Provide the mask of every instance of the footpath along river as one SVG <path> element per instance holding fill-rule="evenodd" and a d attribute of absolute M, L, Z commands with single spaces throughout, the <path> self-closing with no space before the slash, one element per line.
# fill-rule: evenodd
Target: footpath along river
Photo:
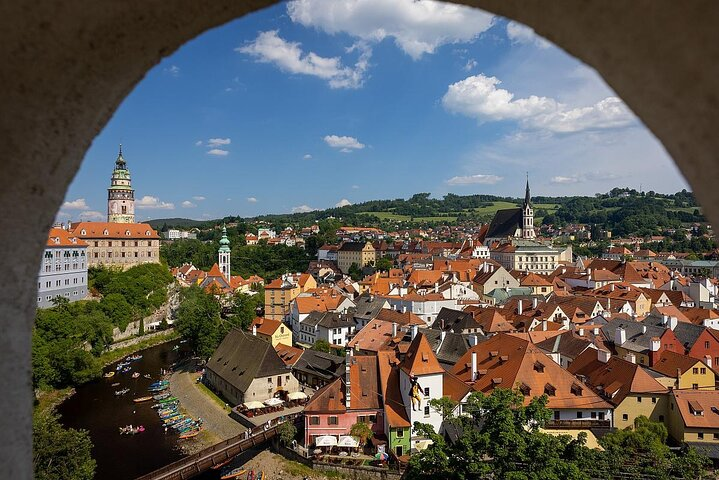
<path fill-rule="evenodd" d="M 117 373 L 111 378 L 103 378 L 78 387 L 75 393 L 56 408 L 65 426 L 89 431 L 93 444 L 92 456 L 97 462 L 95 479 L 110 480 L 123 480 L 132 479 L 180 459 L 183 455 L 178 446 L 178 436 L 171 431 L 166 434 L 159 418 L 151 406 L 153 402 L 133 403 L 132 398 L 148 395 L 148 386 L 160 378 L 161 369 L 166 369 L 179 359 L 189 354 L 188 348 L 177 340 L 138 352 L 143 358 L 133 362 L 129 373 Z M 133 436 L 119 435 L 119 427 L 129 425 L 146 427 L 144 432 Z M 129 392 L 122 396 L 115 396 L 115 391 L 129 387 Z M 112 364 L 104 371 L 115 371 L 116 364 Z M 139 372 L 141 376 L 135 379 L 131 378 L 133 372 Z M 144 374 L 151 374 L 151 379 L 144 378 Z M 172 350 L 178 344 L 180 350 Z M 111 385 L 120 382 L 116 387 Z"/>

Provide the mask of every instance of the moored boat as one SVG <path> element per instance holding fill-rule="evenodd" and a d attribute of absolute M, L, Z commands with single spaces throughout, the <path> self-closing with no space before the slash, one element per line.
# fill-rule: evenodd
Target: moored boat
<path fill-rule="evenodd" d="M 150 396 L 145 396 L 141 397 L 138 397 L 133 399 L 133 402 L 138 403 L 144 402 L 147 401 L 152 400 L 152 397 Z"/>
<path fill-rule="evenodd" d="M 240 468 L 236 468 L 234 469 L 229 471 L 221 476 L 221 480 L 235 479 L 242 475 L 246 474 L 246 469 Z"/>
<path fill-rule="evenodd" d="M 114 376 L 115 375 L 115 371 L 110 371 L 104 374 L 105 379 L 106 378 L 110 378 Z"/>
<path fill-rule="evenodd" d="M 180 435 L 179 439 L 187 439 L 192 438 L 196 436 L 200 433 L 201 429 L 197 429 L 192 431 L 186 432 Z"/>
<path fill-rule="evenodd" d="M 134 378 L 138 378 L 140 375 L 140 373 L 138 372 L 134 372 L 131 377 Z"/>

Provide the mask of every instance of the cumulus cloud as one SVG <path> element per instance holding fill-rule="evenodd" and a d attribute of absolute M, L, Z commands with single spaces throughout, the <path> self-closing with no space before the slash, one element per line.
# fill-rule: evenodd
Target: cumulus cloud
<path fill-rule="evenodd" d="M 258 200 L 254 197 L 247 197 L 247 201 L 250 203 L 257 203 Z"/>
<path fill-rule="evenodd" d="M 229 138 L 211 138 L 207 141 L 207 145 L 210 149 L 211 148 L 223 147 L 231 144 L 231 139 Z"/>
<path fill-rule="evenodd" d="M 570 184 L 576 183 L 580 182 L 578 176 L 574 175 L 572 176 L 555 176 L 550 179 L 550 183 L 557 184 Z"/>
<path fill-rule="evenodd" d="M 178 66 L 174 65 L 171 66 L 164 69 L 164 72 L 170 75 L 175 77 L 179 76 L 181 70 Z"/>
<path fill-rule="evenodd" d="M 156 209 L 171 210 L 175 208 L 174 203 L 165 202 L 161 201 L 158 197 L 147 195 L 136 201 L 135 204 L 138 209 Z"/>
<path fill-rule="evenodd" d="M 360 187 L 359 185 L 352 185 L 351 188 L 356 190 L 357 189 L 361 188 Z"/>
<path fill-rule="evenodd" d="M 197 140 L 194 145 L 197 146 L 201 146 L 203 145 L 203 141 L 201 140 Z"/>
<path fill-rule="evenodd" d="M 197 195 L 199 196 L 192 196 L 193 200 L 199 201 L 203 201 L 207 198 L 205 196 L 201 196 Z"/>
<path fill-rule="evenodd" d="M 180 205 L 184 208 L 193 208 L 197 207 L 197 205 L 190 201 L 183 201 Z"/>
<path fill-rule="evenodd" d="M 469 72 L 475 68 L 477 67 L 478 63 L 473 59 L 468 59 L 464 67 L 462 68 L 466 71 Z"/>
<path fill-rule="evenodd" d="M 305 204 L 303 205 L 297 206 L 292 208 L 291 212 L 294 213 L 305 213 L 313 211 L 317 210 L 316 209 Z"/>
<path fill-rule="evenodd" d="M 359 58 L 353 67 L 344 66 L 340 57 L 323 57 L 313 52 L 304 52 L 299 42 L 286 41 L 279 36 L 278 29 L 259 33 L 255 40 L 234 50 L 254 57 L 257 62 L 273 64 L 283 71 L 293 74 L 314 76 L 327 81 L 331 88 L 340 88 L 357 89 L 363 85 L 371 56 L 372 50 L 362 43 L 358 43 L 347 49 L 347 53 L 359 51 Z"/>
<path fill-rule="evenodd" d="M 533 44 L 542 50 L 550 47 L 551 43 L 546 40 L 535 33 L 533 29 L 525 25 L 512 21 L 507 22 L 506 30 L 507 36 L 512 43 Z"/>
<path fill-rule="evenodd" d="M 217 148 L 212 148 L 214 149 L 210 149 L 207 153 L 208 155 L 217 156 L 225 156 L 229 155 L 229 151 Z"/>
<path fill-rule="evenodd" d="M 63 203 L 61 208 L 65 209 L 74 210 L 86 210 L 90 208 L 86 203 L 85 198 L 80 198 L 71 201 L 67 201 Z"/>
<path fill-rule="evenodd" d="M 311 154 L 305 154 L 303 157 L 304 160 L 308 160 L 313 158 Z"/>
<path fill-rule="evenodd" d="M 515 99 L 511 92 L 497 87 L 501 82 L 498 78 L 478 74 L 450 85 L 442 100 L 444 108 L 453 113 L 458 113 L 482 121 L 492 121 L 511 120 L 518 121 L 523 128 L 543 130 L 555 133 L 572 133 L 587 130 L 597 130 L 624 127 L 634 122 L 634 117 L 623 102 L 618 97 L 608 97 L 590 106 L 573 108 L 548 97 L 541 97 L 534 95 L 524 98 Z"/>
<path fill-rule="evenodd" d="M 414 59 L 420 59 L 422 55 L 434 53 L 441 45 L 471 42 L 492 26 L 494 19 L 492 15 L 474 8 L 448 4 L 434 1 L 396 0 L 389 2 L 385 0 L 294 0 L 288 3 L 287 10 L 293 22 L 322 30 L 330 34 L 345 33 L 368 42 L 378 42 L 391 37 L 399 48 Z"/>
<path fill-rule="evenodd" d="M 343 198 L 334 206 L 337 208 L 353 205 L 352 204 L 349 200 Z"/>
<path fill-rule="evenodd" d="M 80 213 L 79 216 L 81 220 L 86 221 L 101 221 L 106 219 L 106 216 L 102 213 L 98 211 L 87 210 Z"/>
<path fill-rule="evenodd" d="M 587 173 L 576 174 L 565 176 L 555 176 L 550 179 L 550 183 L 558 185 L 582 183 L 587 182 L 600 182 L 614 180 L 620 177 L 616 174 L 611 172 L 585 172 Z"/>
<path fill-rule="evenodd" d="M 495 175 L 479 174 L 463 176 L 456 176 L 451 178 L 446 181 L 447 184 L 456 186 L 461 185 L 471 185 L 476 184 L 493 185 L 503 180 L 503 177 Z"/>
<path fill-rule="evenodd" d="M 345 153 L 349 153 L 353 150 L 357 150 L 365 148 L 365 145 L 359 142 L 357 138 L 349 136 L 327 135 L 323 139 L 325 143 L 329 146 L 333 148 L 340 149 L 341 152 Z"/>

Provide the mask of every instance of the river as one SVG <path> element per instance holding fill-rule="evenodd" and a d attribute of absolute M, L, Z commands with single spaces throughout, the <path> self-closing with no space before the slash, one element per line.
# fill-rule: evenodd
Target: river
<path fill-rule="evenodd" d="M 110 480 L 125 480 L 135 478 L 181 458 L 184 454 L 178 449 L 178 435 L 165 432 L 160 420 L 149 402 L 134 404 L 132 398 L 147 395 L 147 386 L 159 378 L 161 368 L 166 368 L 183 356 L 189 354 L 188 348 L 176 340 L 141 351 L 143 358 L 132 363 L 132 372 L 124 374 L 116 373 L 114 377 L 97 380 L 76 388 L 76 393 L 59 405 L 57 409 L 65 426 L 89 431 L 93 444 L 92 456 L 97 462 L 95 479 Z M 132 436 L 119 435 L 118 427 L 129 425 L 144 425 L 146 430 L 142 433 Z M 125 396 L 116 397 L 113 392 L 125 388 L 131 389 Z M 133 372 L 138 372 L 142 375 L 136 379 L 131 378 Z M 115 371 L 115 363 L 104 371 Z M 152 379 L 144 379 L 143 374 L 150 374 Z M 173 351 L 174 345 L 181 345 L 179 350 Z M 118 386 L 111 385 L 118 382 Z"/>

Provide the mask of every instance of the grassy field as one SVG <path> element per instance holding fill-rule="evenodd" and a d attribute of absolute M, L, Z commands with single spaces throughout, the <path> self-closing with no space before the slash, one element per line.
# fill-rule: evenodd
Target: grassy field
<path fill-rule="evenodd" d="M 452 212 L 444 216 L 414 217 L 407 215 L 403 215 L 392 212 L 360 212 L 360 215 L 372 215 L 387 221 L 403 221 L 426 222 L 441 222 L 454 223 L 460 213 L 466 213 L 470 212 L 485 217 L 490 218 L 499 210 L 511 208 L 516 208 L 518 205 L 512 202 L 498 201 L 485 206 L 475 208 L 471 210 L 466 210 L 463 212 Z M 559 207 L 558 204 L 549 203 L 547 204 L 534 204 L 535 210 L 540 209 L 546 210 L 550 213 L 554 213 Z"/>
<path fill-rule="evenodd" d="M 215 403 L 223 408 L 227 413 L 231 413 L 231 408 L 220 398 L 206 386 L 202 383 L 195 382 L 195 386 Z"/>

